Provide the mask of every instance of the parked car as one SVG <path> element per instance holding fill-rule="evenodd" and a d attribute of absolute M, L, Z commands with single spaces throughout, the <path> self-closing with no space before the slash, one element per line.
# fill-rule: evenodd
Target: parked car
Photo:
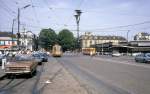
<path fill-rule="evenodd" d="M 105 52 L 104 55 L 110 55 L 112 53 L 108 52 Z"/>
<path fill-rule="evenodd" d="M 142 53 L 136 56 L 135 57 L 135 61 L 138 62 L 146 63 L 150 63 L 150 53 Z"/>
<path fill-rule="evenodd" d="M 33 53 L 32 56 L 38 64 L 38 65 L 42 65 L 43 60 L 42 55 L 39 54 L 41 53 Z"/>
<path fill-rule="evenodd" d="M 43 62 L 47 62 L 48 61 L 48 57 L 47 53 L 43 52 L 38 53 L 41 55 L 42 61 Z"/>
<path fill-rule="evenodd" d="M 142 53 L 132 53 L 132 57 L 133 55 L 134 57 L 141 54 Z"/>
<path fill-rule="evenodd" d="M 117 52 L 113 53 L 112 54 L 113 57 L 117 57 L 121 56 L 121 53 Z"/>
<path fill-rule="evenodd" d="M 4 71 L 7 76 L 12 75 L 27 74 L 31 77 L 36 73 L 37 64 L 35 60 L 30 56 L 26 55 L 17 55 L 14 57 L 10 58 L 5 66 L 5 67 Z"/>

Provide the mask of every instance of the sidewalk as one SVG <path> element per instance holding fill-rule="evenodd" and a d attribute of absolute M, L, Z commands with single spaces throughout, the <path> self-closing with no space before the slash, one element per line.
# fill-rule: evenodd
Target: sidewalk
<path fill-rule="evenodd" d="M 79 82 L 77 82 L 69 72 L 58 63 L 57 62 L 54 58 L 51 57 L 49 61 L 51 61 L 44 64 L 44 66 L 43 71 L 41 75 L 38 87 L 39 91 L 40 94 L 87 94 L 87 92 L 84 88 L 80 86 Z"/>
<path fill-rule="evenodd" d="M 2 70 L 2 66 L 0 66 L 0 80 L 2 80 L 5 76 L 4 70 Z"/>

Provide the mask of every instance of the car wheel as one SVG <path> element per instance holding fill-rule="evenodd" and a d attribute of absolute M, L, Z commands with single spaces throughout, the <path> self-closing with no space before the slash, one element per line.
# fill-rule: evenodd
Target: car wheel
<path fill-rule="evenodd" d="M 137 61 L 139 60 L 135 59 L 136 62 L 139 62 Z"/>
<path fill-rule="evenodd" d="M 36 75 L 36 70 L 32 71 L 31 73 L 29 73 L 27 77 L 30 78 L 31 78 Z"/>
<path fill-rule="evenodd" d="M 33 72 L 34 77 L 35 76 L 37 72 L 36 68 Z"/>
<path fill-rule="evenodd" d="M 45 62 L 48 62 L 48 59 L 46 59 Z"/>
<path fill-rule="evenodd" d="M 42 62 L 39 62 L 38 65 L 42 65 Z"/>
<path fill-rule="evenodd" d="M 15 76 L 11 74 L 10 74 L 6 74 L 6 78 L 9 79 L 11 79 Z"/>
<path fill-rule="evenodd" d="M 150 61 L 146 62 L 149 64 L 150 64 Z"/>
<path fill-rule="evenodd" d="M 142 62 L 145 63 L 146 63 L 146 60 L 144 58 Z"/>

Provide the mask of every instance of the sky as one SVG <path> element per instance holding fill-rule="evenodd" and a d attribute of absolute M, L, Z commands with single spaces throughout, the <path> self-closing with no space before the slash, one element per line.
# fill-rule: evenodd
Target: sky
<path fill-rule="evenodd" d="M 100 35 L 121 36 L 127 38 L 127 32 L 129 31 L 128 35 L 129 39 L 129 40 L 133 40 L 133 36 L 138 33 L 141 32 L 145 32 L 150 33 L 150 11 L 149 13 L 150 5 L 150 0 L 0 0 L 0 31 L 7 31 L 11 32 L 12 30 L 12 25 L 13 19 L 17 19 L 18 12 L 18 7 L 20 10 L 20 31 L 27 30 L 27 31 L 31 31 L 36 34 L 39 34 L 40 30 L 44 28 L 50 28 L 54 29 L 57 33 L 63 29 L 69 29 L 74 34 L 75 38 L 77 34 L 76 27 L 77 29 L 76 20 L 74 16 L 76 13 L 74 11 L 78 9 L 82 11 L 79 24 L 80 24 L 80 35 L 84 34 L 86 32 L 92 32 L 93 35 L 97 35 L 102 36 Z M 14 24 L 14 32 L 17 32 L 17 20 L 16 20 Z M 27 5 L 31 5 L 30 6 L 26 8 L 22 8 Z"/>

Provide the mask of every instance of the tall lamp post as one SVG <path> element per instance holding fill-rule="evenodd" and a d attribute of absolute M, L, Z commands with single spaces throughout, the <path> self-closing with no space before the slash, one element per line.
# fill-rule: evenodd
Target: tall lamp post
<path fill-rule="evenodd" d="M 19 43 L 20 35 L 20 9 L 25 9 L 30 6 L 32 5 L 29 4 L 21 8 L 18 8 L 18 17 L 17 15 L 18 22 L 18 26 L 17 39 L 17 44 L 19 48 L 20 51 L 20 41 Z"/>
<path fill-rule="evenodd" d="M 76 14 L 77 15 L 74 15 L 76 19 L 77 27 L 77 46 L 76 44 L 78 50 L 80 48 L 79 45 L 80 47 L 79 40 L 79 25 L 81 13 L 82 13 L 81 10 L 75 10 Z"/>

